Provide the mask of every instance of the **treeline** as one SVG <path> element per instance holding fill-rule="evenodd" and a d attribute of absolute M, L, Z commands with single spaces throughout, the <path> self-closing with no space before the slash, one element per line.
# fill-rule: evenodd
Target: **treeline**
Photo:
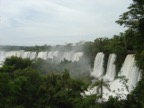
<path fill-rule="evenodd" d="M 83 46 L 84 42 L 79 42 L 75 44 L 69 43 L 64 44 L 66 45 L 55 45 L 55 46 L 44 44 L 46 45 L 42 45 L 28 46 L 18 46 L 4 45 L 0 45 L 0 50 L 9 51 L 15 51 L 19 50 L 32 51 L 38 52 L 43 51 L 52 51 L 50 50 L 54 51 L 53 50 L 62 52 L 67 51 L 74 51 L 72 50 L 77 51 L 82 51 L 83 50 Z"/>
<path fill-rule="evenodd" d="M 9 51 L 15 51 L 19 50 L 32 51 L 36 51 L 37 52 L 42 51 L 46 51 L 50 50 L 52 46 L 48 45 L 44 44 L 46 45 L 38 46 L 39 45 L 31 46 L 19 46 L 5 45 L 0 45 L 0 50 Z"/>

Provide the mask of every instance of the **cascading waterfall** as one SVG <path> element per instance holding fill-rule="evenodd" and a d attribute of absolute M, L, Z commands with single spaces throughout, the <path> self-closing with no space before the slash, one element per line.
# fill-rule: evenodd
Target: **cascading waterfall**
<path fill-rule="evenodd" d="M 0 51 L 0 67 L 1 67 L 5 59 L 5 52 L 4 51 Z"/>
<path fill-rule="evenodd" d="M 53 61 L 59 61 L 57 60 L 58 58 L 57 57 L 59 56 L 59 52 L 57 51 L 51 51 L 47 53 L 47 59 L 51 59 Z"/>
<path fill-rule="evenodd" d="M 31 52 L 30 54 L 30 58 L 31 60 L 36 58 L 37 54 L 36 52 Z"/>
<path fill-rule="evenodd" d="M 24 58 L 28 58 L 32 60 L 33 59 L 35 59 L 40 58 L 45 60 L 47 59 L 51 59 L 53 61 L 57 61 L 58 63 L 64 59 L 65 57 L 65 59 L 73 62 L 75 61 L 79 61 L 79 59 L 83 56 L 83 52 L 71 52 L 73 51 L 68 52 L 64 52 L 61 54 L 60 55 L 58 51 L 52 51 L 46 52 L 48 51 L 43 52 L 43 51 L 36 53 L 37 52 L 25 51 L 21 50 L 19 51 L 0 51 L 0 68 L 7 57 L 8 58 L 9 58 L 13 56 Z"/>
<path fill-rule="evenodd" d="M 49 52 L 48 53 L 47 58 L 52 59 L 53 59 L 53 53 L 55 52 L 51 51 Z"/>
<path fill-rule="evenodd" d="M 122 82 L 120 82 L 125 80 L 118 79 L 114 80 L 115 81 L 109 83 L 110 85 L 111 90 L 112 92 L 108 92 L 105 88 L 104 93 L 107 94 L 105 93 L 109 94 L 106 96 L 105 94 L 104 96 L 107 100 L 108 98 L 108 96 L 113 95 L 111 96 L 116 96 L 116 94 L 120 94 L 119 95 L 121 99 L 126 99 L 126 95 L 130 93 L 134 88 L 139 80 L 139 76 L 140 72 L 138 68 L 139 67 L 136 67 L 134 55 L 132 54 L 131 54 L 127 55 L 127 56 L 121 69 L 118 76 L 120 77 L 121 76 L 125 76 L 126 79 L 128 79 L 128 83 L 127 81 L 126 85 L 122 84 Z M 116 92 L 113 92 L 114 90 Z"/>
<path fill-rule="evenodd" d="M 115 77 L 116 73 L 116 68 L 114 63 L 116 58 L 116 55 L 114 54 L 110 54 L 109 57 L 106 71 L 106 75 L 103 77 L 104 81 L 113 81 Z"/>
<path fill-rule="evenodd" d="M 46 59 L 47 59 L 47 52 L 39 52 L 37 56 L 37 58 Z"/>
<path fill-rule="evenodd" d="M 94 67 L 92 73 L 91 71 L 91 76 L 96 77 L 94 78 L 98 78 L 102 76 L 104 71 L 103 65 L 104 61 L 104 53 L 100 52 L 98 53 L 97 54 L 95 58 Z"/>
<path fill-rule="evenodd" d="M 74 62 L 75 61 L 79 61 L 79 60 L 83 55 L 83 53 L 81 52 L 76 52 L 73 57 L 72 61 Z"/>
<path fill-rule="evenodd" d="M 74 52 L 64 52 L 63 56 L 61 60 L 65 59 L 69 61 L 72 61 L 73 53 Z"/>
<path fill-rule="evenodd" d="M 136 67 L 134 55 L 132 54 L 129 55 L 128 54 L 122 68 L 121 69 L 120 74 L 119 72 L 119 76 L 125 76 L 126 78 L 127 80 L 128 78 L 128 82 L 127 84 L 129 87 L 130 92 L 133 88 L 134 87 L 135 87 L 139 79 L 139 76 L 140 72 L 138 68 Z"/>
<path fill-rule="evenodd" d="M 61 61 L 65 59 L 69 61 L 76 62 L 74 61 L 79 61 L 82 56 L 83 56 L 83 52 L 75 52 L 71 51 L 69 52 L 65 52 L 62 54 L 62 58 L 60 58 L 60 62 Z"/>
<path fill-rule="evenodd" d="M 98 53 L 101 54 L 99 55 L 97 54 L 96 58 L 99 56 L 99 59 L 94 59 L 96 64 L 94 65 L 94 70 L 97 70 L 97 72 L 95 71 L 93 72 L 96 72 L 91 74 L 96 76 L 97 79 L 97 76 L 99 75 L 101 79 L 102 78 L 105 80 L 103 81 L 110 81 L 112 82 L 108 82 L 110 86 L 111 91 L 110 92 L 107 88 L 103 87 L 103 100 L 108 100 L 109 96 L 118 96 L 122 99 L 126 99 L 126 95 L 132 91 L 136 85 L 137 83 L 140 79 L 140 74 L 141 74 L 139 69 L 138 68 L 135 63 L 135 58 L 133 54 L 131 54 L 127 55 L 127 56 L 120 71 L 118 75 L 119 77 L 121 76 L 125 76 L 126 80 L 127 78 L 128 80 L 127 84 L 124 79 L 119 79 L 119 78 L 114 80 L 115 74 L 115 67 L 114 63 L 116 56 L 113 54 L 112 53 L 109 57 L 107 68 L 106 74 L 105 76 L 101 77 L 103 69 L 100 71 L 98 70 L 100 69 L 95 69 L 96 68 L 102 67 L 101 66 L 101 62 L 102 62 L 101 60 L 102 56 L 101 58 L 102 53 Z M 86 95 L 95 94 L 97 90 L 96 91 L 97 87 L 92 88 L 94 89 L 90 89 L 84 93 L 88 94 Z M 100 72 L 99 74 L 98 75 L 97 74 L 95 73 Z M 98 62 L 99 60 L 99 64 L 98 66 Z"/>
<path fill-rule="evenodd" d="M 59 52 L 58 51 L 54 51 L 53 56 L 53 58 L 58 56 Z"/>
<path fill-rule="evenodd" d="M 58 60 L 57 60 L 59 55 L 59 52 L 57 51 L 49 51 L 47 54 L 47 59 L 50 59 L 52 61 L 60 61 Z"/>
<path fill-rule="evenodd" d="M 23 52 L 21 51 L 11 51 L 9 52 L 5 52 L 5 57 L 8 58 L 12 56 L 16 56 L 20 57 Z"/>

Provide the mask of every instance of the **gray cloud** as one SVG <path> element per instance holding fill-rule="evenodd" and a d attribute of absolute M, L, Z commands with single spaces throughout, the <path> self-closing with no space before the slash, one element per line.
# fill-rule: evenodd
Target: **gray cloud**
<path fill-rule="evenodd" d="M 104 36 L 111 37 L 115 34 L 117 34 L 125 29 L 114 23 L 118 18 L 120 14 L 121 14 L 126 10 L 130 3 L 130 0 L 107 0 L 105 1 L 99 0 L 47 0 L 0 0 L 0 14 L 1 18 L 0 25 L 0 43 L 7 45 L 7 44 L 14 45 L 32 45 L 39 44 L 37 45 L 49 44 L 63 44 L 66 42 L 77 42 L 83 40 L 94 40 L 95 38 Z"/>

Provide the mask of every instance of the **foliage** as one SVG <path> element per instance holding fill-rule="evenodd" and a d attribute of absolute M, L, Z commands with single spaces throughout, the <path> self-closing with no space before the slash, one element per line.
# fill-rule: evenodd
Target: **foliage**
<path fill-rule="evenodd" d="M 28 65 L 29 63 L 30 62 L 31 65 L 32 61 L 27 62 L 26 63 L 26 59 L 17 58 L 11 57 L 13 58 L 6 59 L 6 61 L 1 69 L 0 74 L 0 107 L 5 108 L 44 108 L 48 107 L 53 108 L 67 108 L 65 107 L 71 108 L 75 108 L 79 106 L 80 105 L 79 103 L 83 101 L 87 102 L 87 98 L 82 98 L 84 97 L 80 94 L 86 90 L 87 86 L 84 82 L 81 81 L 76 79 L 72 79 L 69 74 L 68 70 L 63 71 L 63 72 L 58 74 L 50 73 L 46 75 L 42 73 L 33 67 Z M 14 68 L 12 72 L 9 72 L 6 70 L 8 66 L 9 67 L 13 66 L 14 64 Z M 85 107 L 89 104 L 84 103 L 86 104 L 81 105 L 81 108 L 83 107 L 87 108 Z M 94 99 L 93 98 L 89 98 L 89 101 Z M 19 66 L 20 62 L 22 64 Z"/>
<path fill-rule="evenodd" d="M 58 63 L 51 62 L 51 60 L 47 60 L 37 59 L 37 60 L 33 62 L 31 67 L 38 70 L 39 71 L 43 74 L 47 74 L 52 72 L 55 73 L 59 74 L 66 69 L 68 69 L 70 74 L 72 78 L 78 78 L 85 81 L 89 81 L 90 79 L 90 77 L 88 65 L 86 61 L 82 60 L 80 61 L 82 62 L 72 62 L 65 59 L 58 64 Z"/>
<path fill-rule="evenodd" d="M 110 89 L 110 85 L 102 79 L 101 80 L 97 80 L 92 84 L 90 88 L 97 87 L 96 90 L 96 95 L 99 94 L 100 94 L 100 96 L 102 104 L 103 104 L 103 87 L 107 88 L 110 92 L 111 90 Z"/>
<path fill-rule="evenodd" d="M 138 61 L 138 65 L 140 61 L 139 58 L 141 58 L 143 50 L 144 50 L 144 25 L 143 27 L 144 23 L 144 1 L 142 0 L 133 0 L 133 2 L 129 7 L 129 11 L 126 12 L 121 15 L 119 20 L 117 22 L 118 24 L 123 25 L 129 28 L 133 33 L 132 37 L 134 38 L 130 40 L 133 40 L 136 52 L 136 60 Z M 142 66 L 140 65 L 139 65 L 140 67 Z M 129 37 L 131 36 L 126 36 Z"/>
<path fill-rule="evenodd" d="M 144 74 L 144 49 L 143 51 L 137 52 L 135 56 L 136 60 L 137 60 L 137 64 L 141 70 L 143 76 Z"/>
<path fill-rule="evenodd" d="M 5 71 L 3 72 L 13 72 L 18 69 L 23 69 L 29 66 L 31 66 L 32 62 L 28 59 L 24 59 L 12 56 L 11 58 L 6 58 L 6 59 L 3 66 L 0 70 L 1 72 Z"/>

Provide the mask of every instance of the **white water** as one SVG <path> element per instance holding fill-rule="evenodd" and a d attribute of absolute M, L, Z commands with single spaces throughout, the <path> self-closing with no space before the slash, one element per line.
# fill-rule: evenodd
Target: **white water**
<path fill-rule="evenodd" d="M 74 53 L 72 61 L 74 62 L 75 61 L 79 61 L 82 56 L 83 56 L 83 53 L 81 52 L 78 52 Z"/>
<path fill-rule="evenodd" d="M 0 67 L 1 67 L 5 59 L 5 52 L 4 51 L 0 51 Z"/>
<path fill-rule="evenodd" d="M 46 59 L 47 59 L 47 52 L 39 52 L 37 56 L 37 58 Z"/>
<path fill-rule="evenodd" d="M 133 54 L 131 54 L 127 55 L 127 56 L 119 73 L 118 76 L 125 76 L 126 79 L 128 79 L 128 82 L 124 84 L 121 82 L 124 82 L 124 80 L 120 79 L 115 79 L 114 81 L 115 73 L 115 68 L 114 63 L 116 56 L 112 54 L 109 57 L 108 64 L 107 68 L 106 75 L 101 77 L 103 69 L 99 70 L 101 68 L 98 67 L 101 67 L 101 64 L 103 61 L 101 56 L 104 54 L 100 53 L 98 53 L 100 54 L 96 56 L 95 62 L 96 64 L 94 66 L 94 71 L 95 69 L 94 73 L 91 74 L 96 76 L 97 79 L 97 76 L 101 76 L 99 77 L 100 79 L 103 78 L 105 82 L 106 81 L 110 81 L 112 82 L 107 82 L 110 86 L 111 91 L 110 91 L 104 87 L 103 88 L 103 99 L 108 100 L 109 96 L 119 96 L 121 100 L 122 99 L 126 99 L 126 95 L 130 93 L 133 90 L 137 83 L 140 79 L 140 74 L 141 74 L 139 69 L 137 67 L 135 63 L 135 59 Z M 84 93 L 88 94 L 87 95 L 93 94 L 97 93 L 96 92 L 97 87 L 93 87 L 95 88 L 90 89 Z M 126 87 L 126 85 L 128 87 L 128 91 Z M 96 73 L 98 72 L 101 72 L 98 74 Z M 96 58 L 99 56 L 99 59 Z M 98 64 L 99 61 L 99 66 Z M 99 68 L 99 69 L 98 69 L 95 68 Z M 95 71 L 97 70 L 97 72 Z"/>
<path fill-rule="evenodd" d="M 36 58 L 37 57 L 37 53 L 35 52 L 31 52 L 30 54 L 30 58 L 31 60 Z"/>
<path fill-rule="evenodd" d="M 102 76 L 104 71 L 103 65 L 104 61 L 104 54 L 101 52 L 97 53 L 97 54 L 95 58 L 94 67 L 92 73 L 91 71 L 91 76 L 96 77 L 94 78 L 98 78 Z"/>
<path fill-rule="evenodd" d="M 30 58 L 30 56 L 31 52 L 27 51 L 25 52 L 20 56 L 23 58 Z"/>
<path fill-rule="evenodd" d="M 122 68 L 121 69 L 120 74 L 119 72 L 119 76 L 125 76 L 126 78 L 127 80 L 128 78 L 128 83 L 126 84 L 128 84 L 130 92 L 132 89 L 133 91 L 133 87 L 135 87 L 139 79 L 139 76 L 140 72 L 138 68 L 136 67 L 134 55 L 132 53 L 131 55 L 127 55 L 127 56 Z"/>
<path fill-rule="evenodd" d="M 63 60 L 64 58 L 68 60 L 73 62 L 75 61 L 79 61 L 79 60 L 83 55 L 83 53 L 81 52 L 70 52 L 72 51 L 68 52 L 64 52 L 61 54 L 60 55 L 58 51 L 52 51 L 46 52 L 48 51 L 42 52 L 37 52 L 39 53 L 29 51 L 25 51 L 22 50 L 18 51 L 0 51 L 0 68 L 7 57 L 8 58 L 9 58 L 13 56 L 24 58 L 28 58 L 32 60 L 33 59 L 35 59 L 40 58 L 45 60 L 47 59 L 51 59 L 53 62 L 54 60 L 59 62 Z"/>
<path fill-rule="evenodd" d="M 70 51 L 72 52 L 65 52 L 62 54 L 62 58 L 59 60 L 61 61 L 65 59 L 73 62 L 78 61 L 79 61 L 82 56 L 83 56 L 83 52 L 76 52 Z"/>
<path fill-rule="evenodd" d="M 116 55 L 114 54 L 110 54 L 109 57 L 106 71 L 106 75 L 103 77 L 104 81 L 113 81 L 115 77 L 116 73 L 116 68 L 114 63 L 116 58 Z"/>
<path fill-rule="evenodd" d="M 53 58 L 58 56 L 58 51 L 52 51 L 48 52 L 47 58 L 52 59 L 53 59 Z"/>
<path fill-rule="evenodd" d="M 74 52 L 64 52 L 63 57 L 62 56 L 61 60 L 67 59 L 65 60 L 72 61 L 73 53 Z"/>

